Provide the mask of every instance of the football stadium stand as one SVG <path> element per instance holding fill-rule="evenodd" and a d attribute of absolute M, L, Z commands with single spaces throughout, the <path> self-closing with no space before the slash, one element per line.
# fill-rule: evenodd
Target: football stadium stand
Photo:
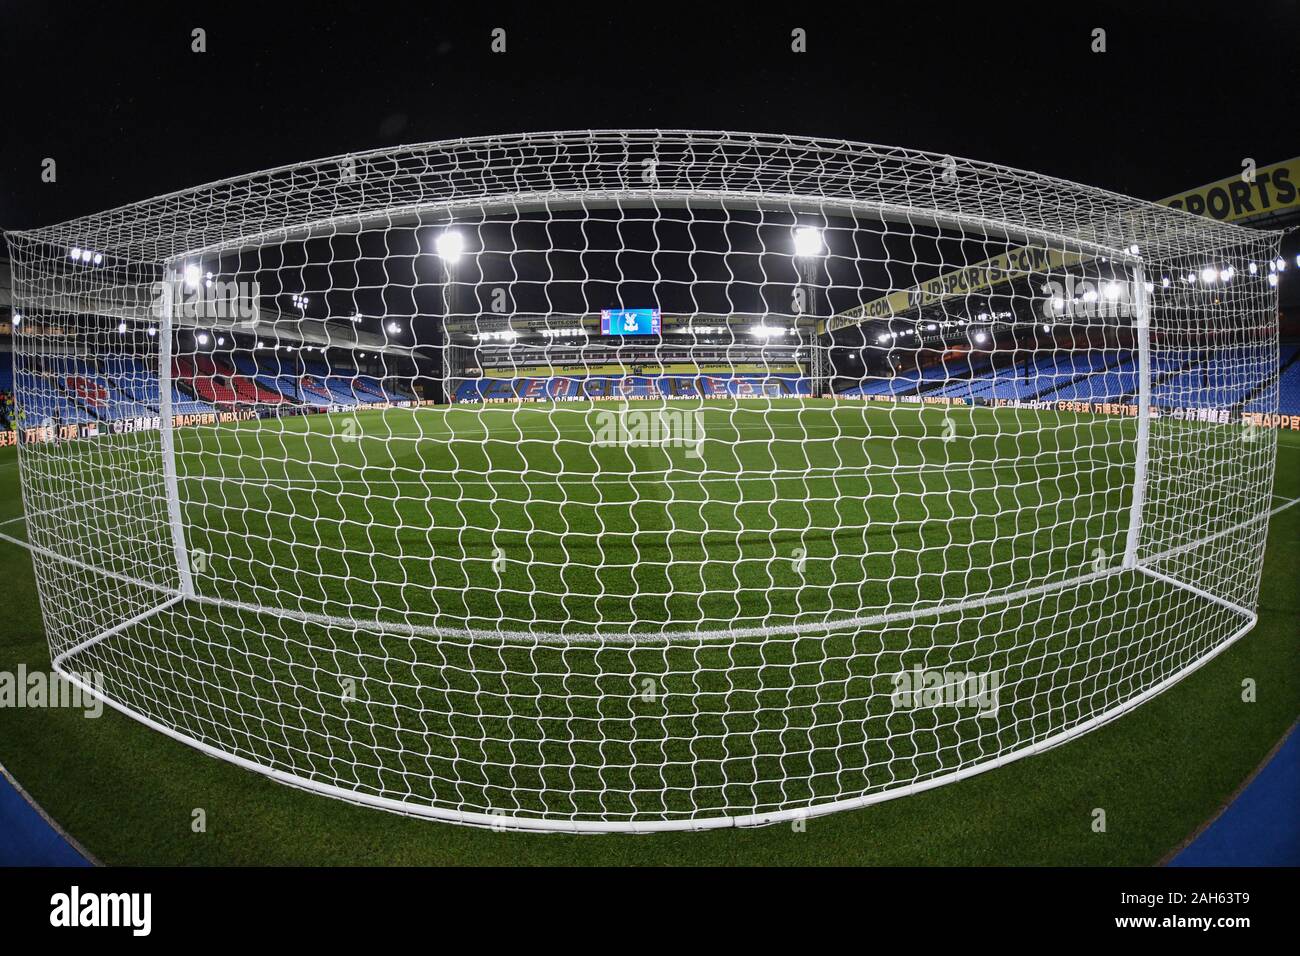
<path fill-rule="evenodd" d="M 886 376 L 867 376 L 837 392 L 841 397 L 937 397 L 971 402 L 1022 401 L 1078 401 L 1131 403 L 1136 400 L 1138 373 L 1136 356 L 1126 348 L 1077 352 L 1057 351 L 1028 360 L 993 366 L 986 355 L 981 359 L 964 355 L 951 361 Z M 1220 349 L 1210 353 L 1192 350 L 1160 353 L 1152 369 L 1151 402 L 1158 407 L 1200 406 L 1262 412 L 1269 403 L 1266 390 L 1251 391 L 1232 370 L 1248 360 L 1235 349 Z M 1285 415 L 1300 415 L 1300 342 L 1283 342 L 1280 348 L 1278 413 Z"/>
<path fill-rule="evenodd" d="M 1077 401 L 1132 403 L 1137 398 L 1137 356 L 1126 348 L 1062 350 L 936 353 L 920 366 L 837 378 L 836 394 L 842 398 L 944 399 L 969 403 Z M 240 408 L 274 415 L 277 408 L 319 411 L 416 400 L 411 381 L 360 373 L 345 361 L 305 360 L 292 366 L 274 356 L 241 353 L 177 355 L 173 360 L 172 406 L 174 414 L 199 415 Z M 587 374 L 540 368 L 532 375 L 518 361 L 482 370 L 455 383 L 454 400 L 459 403 L 601 399 L 791 397 L 811 395 L 811 380 L 796 366 L 765 373 L 756 371 L 670 373 L 591 366 Z M 24 413 L 25 424 L 75 424 L 157 416 L 160 408 L 159 380 L 140 359 L 111 354 L 92 360 L 48 356 L 32 367 L 15 370 L 11 352 L 0 353 L 0 396 L 9 395 L 21 384 L 30 398 Z M 1241 386 L 1233 372 L 1236 353 L 1231 350 L 1160 352 L 1152 371 L 1151 400 L 1158 407 L 1204 406 L 1241 411 L 1262 411 L 1271 403 L 1267 390 L 1252 392 Z M 1300 342 L 1284 341 L 1280 346 L 1278 413 L 1300 416 Z"/>
<path fill-rule="evenodd" d="M 458 402 L 474 402 L 504 400 L 577 400 L 593 398 L 630 398 L 785 397 L 810 394 L 810 382 L 797 375 L 702 374 L 698 375 L 616 375 L 486 378 L 468 380 L 459 385 L 456 396 Z"/>

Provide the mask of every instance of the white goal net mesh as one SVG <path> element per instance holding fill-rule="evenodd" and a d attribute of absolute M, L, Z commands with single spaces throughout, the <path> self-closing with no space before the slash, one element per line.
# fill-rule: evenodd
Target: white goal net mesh
<path fill-rule="evenodd" d="M 1277 238 L 1035 174 L 905 150 L 778 136 L 650 131 L 534 134 L 439 143 L 322 160 L 201 187 L 9 238 L 14 260 L 17 395 L 25 509 L 54 664 L 161 731 L 294 785 L 387 809 L 478 825 L 577 830 L 684 828 L 758 823 L 856 806 L 953 780 L 1083 733 L 1167 687 L 1253 625 L 1275 453 Z"/>

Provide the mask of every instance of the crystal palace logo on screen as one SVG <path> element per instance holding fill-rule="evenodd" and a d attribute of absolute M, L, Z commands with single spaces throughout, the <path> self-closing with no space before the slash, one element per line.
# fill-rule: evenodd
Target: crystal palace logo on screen
<path fill-rule="evenodd" d="M 601 315 L 601 335 L 650 335 L 659 334 L 661 330 L 661 314 L 658 308 L 633 308 L 629 309 L 603 309 Z"/>

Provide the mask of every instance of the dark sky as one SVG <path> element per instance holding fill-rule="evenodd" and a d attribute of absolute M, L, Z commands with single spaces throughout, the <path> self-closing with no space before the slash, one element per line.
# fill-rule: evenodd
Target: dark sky
<path fill-rule="evenodd" d="M 1018 166 L 1153 199 L 1238 172 L 1245 156 L 1262 165 L 1299 154 L 1300 13 L 1295 2 L 1146 4 L 1159 12 L 1126 13 L 1131 4 L 1075 3 L 1053 14 L 1053 2 L 1002 4 L 905 3 L 881 14 L 878 3 L 785 5 L 788 12 L 763 12 L 759 4 L 458 4 L 200 3 L 87 5 L 44 1 L 0 4 L 0 59 L 8 88 L 0 131 L 0 227 L 33 227 L 228 176 L 362 148 L 480 134 L 565 128 L 672 127 L 813 134 L 925 149 Z M 497 25 L 507 30 L 507 53 L 490 53 L 490 32 Z M 207 30 L 208 53 L 191 53 L 190 30 Z M 792 28 L 807 30 L 808 53 L 790 52 Z M 1107 53 L 1090 52 L 1092 28 L 1107 29 Z M 58 183 L 39 181 L 44 157 L 57 160 Z"/>

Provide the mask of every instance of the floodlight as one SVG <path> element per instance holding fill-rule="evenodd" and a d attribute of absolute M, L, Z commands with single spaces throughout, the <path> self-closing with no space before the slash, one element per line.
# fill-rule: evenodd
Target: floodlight
<path fill-rule="evenodd" d="M 815 227 L 800 227 L 795 229 L 793 234 L 795 251 L 795 257 L 813 257 L 823 254 L 824 248 L 821 230 Z"/>
<path fill-rule="evenodd" d="M 453 263 L 457 261 L 463 253 L 465 246 L 464 237 L 457 230 L 446 230 L 437 236 L 436 245 L 437 255 L 446 262 Z"/>

